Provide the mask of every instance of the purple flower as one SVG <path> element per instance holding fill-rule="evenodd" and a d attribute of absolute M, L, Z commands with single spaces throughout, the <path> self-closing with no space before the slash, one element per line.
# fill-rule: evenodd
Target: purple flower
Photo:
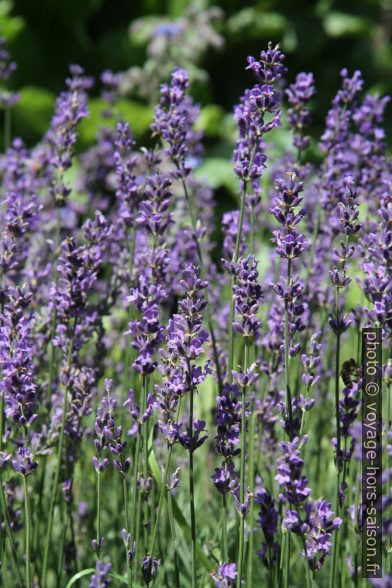
<path fill-rule="evenodd" d="M 95 424 L 95 429 L 96 437 L 94 440 L 94 445 L 98 455 L 93 457 L 93 464 L 97 473 L 105 470 L 109 464 L 108 458 L 102 458 L 102 453 L 106 450 L 114 457 L 113 462 L 114 468 L 123 476 L 127 475 L 130 465 L 130 458 L 124 458 L 124 453 L 127 443 L 122 440 L 122 426 L 116 426 L 116 418 L 117 400 L 109 395 L 112 387 L 112 380 L 105 380 L 105 386 L 107 394 L 102 400 L 101 405 L 97 409 Z"/>
<path fill-rule="evenodd" d="M 252 341 L 259 335 L 261 323 L 257 316 L 259 306 L 262 300 L 262 290 L 261 286 L 257 280 L 258 276 L 258 272 L 257 267 L 258 263 L 253 256 L 249 256 L 245 259 L 240 258 L 237 263 L 226 263 L 226 267 L 235 279 L 235 283 L 232 289 L 236 313 L 241 317 L 241 322 L 237 321 L 233 323 L 234 330 L 244 337 L 245 345 Z"/>
<path fill-rule="evenodd" d="M 145 556 L 142 560 L 142 571 L 143 577 L 146 583 L 150 583 L 152 579 L 156 576 L 158 567 L 160 566 L 161 561 L 149 556 Z"/>
<path fill-rule="evenodd" d="M 258 379 L 258 375 L 255 371 L 257 367 L 255 363 L 245 370 L 240 367 L 237 371 L 232 371 L 233 378 L 237 385 L 243 389 L 245 389 L 253 385 Z"/>
<path fill-rule="evenodd" d="M 310 143 L 310 138 L 304 134 L 304 130 L 309 127 L 312 121 L 311 114 L 308 105 L 315 94 L 314 79 L 312 73 L 306 73 L 302 72 L 297 75 L 295 83 L 291 84 L 286 91 L 286 95 L 291 106 L 288 111 L 288 116 L 289 122 L 293 129 L 294 133 L 294 146 L 300 151 L 306 150 Z"/>
<path fill-rule="evenodd" d="M 9 51 L 7 47 L 7 42 L 4 37 L 0 37 L 0 81 L 5 82 L 7 81 L 17 68 L 16 62 L 11 61 L 11 56 Z M 2 89 L 0 92 L 0 106 L 3 108 L 9 108 L 13 106 L 17 103 L 19 99 L 19 95 L 15 93 Z"/>
<path fill-rule="evenodd" d="M 9 51 L 7 47 L 7 42 L 4 37 L 0 37 L 0 80 L 5 81 L 12 75 L 17 68 L 17 64 L 11 61 L 11 57 Z"/>
<path fill-rule="evenodd" d="M 305 512 L 304 520 L 300 519 L 297 511 L 288 511 L 283 523 L 292 532 L 305 536 L 306 555 L 309 565 L 312 570 L 320 569 L 330 552 L 332 545 L 332 532 L 337 531 L 343 521 L 338 517 L 334 518 L 331 509 L 331 505 L 323 499 L 316 500 L 318 501 L 308 503 L 304 508 Z"/>
<path fill-rule="evenodd" d="M 88 115 L 86 90 L 92 87 L 92 79 L 84 76 L 84 71 L 79 65 L 70 65 L 70 77 L 66 79 L 67 91 L 61 93 L 56 102 L 55 113 L 51 122 L 50 128 L 47 134 L 47 140 L 51 149 L 51 162 L 58 172 L 60 177 L 53 185 L 51 189 L 53 195 L 58 203 L 62 204 L 70 190 L 64 184 L 62 178 L 64 171 L 71 167 L 72 163 L 72 159 L 77 138 L 77 128 L 81 121 Z"/>
<path fill-rule="evenodd" d="M 3 204 L 6 208 L 5 219 L 0 246 L 0 266 L 3 273 L 16 284 L 20 278 L 20 273 L 24 266 L 28 257 L 29 249 L 29 239 L 31 235 L 37 227 L 41 206 L 39 206 L 35 195 L 22 192 L 6 192 Z"/>
<path fill-rule="evenodd" d="M 225 262 L 229 262 L 233 259 L 235 248 L 237 235 L 239 227 L 239 220 L 240 214 L 239 210 L 224 213 L 222 220 L 222 231 L 224 235 L 223 248 L 223 254 Z M 242 237 L 239 252 L 240 256 L 243 256 L 246 250 L 246 244 L 250 229 L 249 223 L 245 217 L 242 228 Z"/>
<path fill-rule="evenodd" d="M 234 586 L 236 581 L 237 574 L 236 565 L 235 563 L 222 563 L 219 567 L 217 572 L 212 572 L 210 574 L 215 586 L 218 588 L 229 588 Z"/>
<path fill-rule="evenodd" d="M 217 431 L 217 435 L 215 438 L 215 443 L 217 452 L 226 458 L 235 457 L 240 451 L 238 446 L 240 441 L 241 419 L 241 414 L 242 402 L 239 398 L 239 389 L 237 385 L 233 385 L 225 384 L 221 395 L 217 397 L 217 413 L 216 417 Z M 232 469 L 229 463 L 228 470 Z"/>
<path fill-rule="evenodd" d="M 282 227 L 278 230 L 273 232 L 274 236 L 274 241 L 278 247 L 276 249 L 279 256 L 288 259 L 292 259 L 301 255 L 308 243 L 304 235 L 297 232 L 295 227 L 302 219 L 305 214 L 305 209 L 300 209 L 297 213 L 296 208 L 301 204 L 302 200 L 303 182 L 298 182 L 294 172 L 288 172 L 289 181 L 280 178 L 275 181 L 275 187 L 278 193 L 274 201 L 274 205 L 270 211 Z"/>
<path fill-rule="evenodd" d="M 193 421 L 192 433 L 191 435 L 188 428 L 185 432 L 181 432 L 181 425 L 174 425 L 174 428 L 177 434 L 177 438 L 181 445 L 190 452 L 194 452 L 198 448 L 208 439 L 208 435 L 201 436 L 202 433 L 206 431 L 205 427 L 206 423 L 204 420 L 199 420 L 197 419 Z"/>
<path fill-rule="evenodd" d="M 95 573 L 91 578 L 90 584 L 90 588 L 106 588 L 110 583 L 109 573 L 112 567 L 110 563 L 105 563 L 99 559 L 96 564 L 96 569 Z"/>
<path fill-rule="evenodd" d="M 256 79 L 263 84 L 273 84 L 281 78 L 286 69 L 283 65 L 285 55 L 280 51 L 279 44 L 272 48 L 272 42 L 268 42 L 268 49 L 261 51 L 259 61 L 252 57 L 248 57 L 248 65 L 247 69 L 251 69 Z"/>
<path fill-rule="evenodd" d="M 100 79 L 103 85 L 103 89 L 101 93 L 102 99 L 112 106 L 116 103 L 119 95 L 120 87 L 121 83 L 123 79 L 123 74 L 119 72 L 115 73 L 109 70 L 106 70 L 101 74 Z M 112 113 L 108 112 L 105 112 L 106 117 L 107 116 Z"/>
<path fill-rule="evenodd" d="M 132 562 L 136 554 L 136 544 L 134 540 L 132 543 L 130 534 L 126 529 L 122 529 L 121 533 L 121 537 L 127 550 L 127 558 L 130 564 Z"/>
<path fill-rule="evenodd" d="M 320 355 L 321 345 L 320 341 L 321 337 L 321 330 L 311 336 L 310 343 L 310 350 L 308 354 L 301 354 L 301 361 L 304 368 L 304 373 L 302 376 L 302 380 L 305 384 L 308 390 L 317 384 L 320 378 L 320 367 L 321 360 Z"/>
<path fill-rule="evenodd" d="M 223 466 L 219 468 L 215 468 L 215 474 L 211 478 L 214 484 L 217 489 L 221 494 L 225 494 L 231 491 L 234 481 L 233 475 L 234 473 L 234 462 L 226 462 Z"/>
<path fill-rule="evenodd" d="M 186 93 L 189 82 L 188 74 L 184 69 L 177 67 L 172 72 L 170 85 L 166 84 L 161 84 L 161 96 L 159 104 L 155 111 L 154 121 L 151 127 L 154 134 L 158 135 L 166 142 L 168 146 L 166 150 L 175 165 L 180 177 L 186 177 L 190 170 L 189 164 L 187 160 L 192 156 L 198 153 L 198 148 L 199 134 L 193 130 L 194 123 L 199 113 L 199 108 L 194 105 L 192 99 Z"/>
<path fill-rule="evenodd" d="M 145 277 L 140 275 L 138 287 L 132 288 L 128 301 L 135 305 L 141 316 L 139 319 L 133 320 L 129 323 L 129 330 L 126 334 L 132 335 L 132 347 L 137 350 L 139 354 L 133 364 L 133 369 L 144 376 L 152 373 L 155 369 L 157 365 L 154 356 L 164 338 L 164 330 L 159 321 L 159 303 L 165 298 L 166 293 L 160 285 L 150 285 Z"/>
<path fill-rule="evenodd" d="M 252 70 L 258 82 L 251 90 L 247 90 L 241 99 L 240 103 L 235 109 L 234 115 L 239 131 L 239 136 L 234 153 L 235 173 L 244 182 L 252 181 L 258 179 L 262 174 L 266 157 L 263 152 L 263 145 L 262 136 L 280 124 L 280 94 L 276 88 L 276 84 L 286 70 L 283 64 L 284 56 L 277 45 L 273 50 L 271 42 L 269 43 L 267 52 L 262 50 L 259 61 L 252 57 L 248 57 L 248 69 Z"/>
<path fill-rule="evenodd" d="M 2 325 L 0 329 L 0 363 L 2 371 L 2 379 L 0 383 L 0 392 L 5 400 L 5 410 L 6 416 L 25 428 L 30 427 L 37 417 L 35 370 L 33 365 L 32 330 L 32 315 L 26 311 L 31 299 L 31 294 L 18 289 L 13 289 L 8 292 L 9 298 L 0 317 Z"/>
<path fill-rule="evenodd" d="M 77 246 L 73 237 L 70 237 L 62 242 L 60 255 L 58 261 L 58 268 L 59 278 L 57 286 L 55 290 L 55 298 L 54 302 L 58 317 L 67 324 L 72 318 L 77 316 L 80 321 L 80 315 L 86 311 L 87 304 L 87 297 L 96 281 L 98 270 L 102 262 L 100 251 L 95 247 L 87 245 Z"/>
<path fill-rule="evenodd" d="M 304 463 L 300 455 L 300 441 L 297 436 L 290 442 L 281 442 L 280 446 L 283 456 L 278 459 L 278 472 L 275 478 L 281 488 L 282 492 L 279 496 L 282 502 L 288 503 L 294 505 L 298 505 L 302 503 L 308 498 L 310 491 L 307 478 L 301 474 Z M 304 444 L 305 438 L 302 441 Z"/>
<path fill-rule="evenodd" d="M 234 497 L 234 501 L 235 507 L 241 518 L 242 517 L 246 517 L 249 512 L 250 508 L 251 502 L 253 495 L 250 491 L 249 486 L 246 490 L 244 497 L 244 502 L 241 502 L 241 486 L 239 482 L 231 491 Z"/>
<path fill-rule="evenodd" d="M 276 509 L 274 500 L 268 491 L 264 487 L 257 490 L 255 497 L 255 502 L 259 505 L 258 522 L 264 534 L 265 541 L 262 546 L 261 550 L 257 552 L 264 564 L 270 570 L 278 558 L 279 546 L 276 539 L 278 524 L 278 514 Z"/>
<path fill-rule="evenodd" d="M 15 471 L 26 477 L 33 473 L 36 468 L 37 468 L 38 464 L 34 459 L 34 457 L 30 449 L 26 448 L 20 447 L 17 451 L 15 459 L 12 459 L 12 466 Z"/>

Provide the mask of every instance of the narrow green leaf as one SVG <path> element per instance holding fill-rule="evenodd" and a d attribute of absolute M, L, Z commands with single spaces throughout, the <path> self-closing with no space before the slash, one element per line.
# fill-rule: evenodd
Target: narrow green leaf
<path fill-rule="evenodd" d="M 122 576 L 116 573 L 112 572 L 113 573 L 109 573 L 109 577 L 113 578 L 123 584 L 128 585 L 128 581 L 127 576 Z M 133 588 L 143 588 L 141 585 L 134 582 L 132 584 Z"/>
<path fill-rule="evenodd" d="M 191 529 L 185 518 L 174 497 L 172 497 L 172 503 L 174 516 L 184 535 L 187 541 L 191 543 Z M 162 486 L 161 474 L 160 469 L 153 451 L 151 451 L 149 458 L 149 464 L 153 475 L 159 488 Z M 196 553 L 200 562 L 209 573 L 214 567 L 210 560 L 203 550 L 199 543 L 196 543 Z"/>
<path fill-rule="evenodd" d="M 85 576 L 90 575 L 91 575 L 95 572 L 95 568 L 88 568 L 77 573 L 71 578 L 66 586 L 66 588 L 71 588 L 77 581 Z"/>

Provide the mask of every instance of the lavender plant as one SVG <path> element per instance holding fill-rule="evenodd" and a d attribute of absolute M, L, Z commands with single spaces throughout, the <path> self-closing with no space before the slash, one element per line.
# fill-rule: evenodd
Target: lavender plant
<path fill-rule="evenodd" d="M 50 127 L 37 145 L 28 149 L 20 138 L 10 136 L 10 108 L 16 100 L 1 89 L 0 102 L 6 113 L 6 143 L 0 158 L 1 203 L 0 282 L 0 567 L 2 585 L 50 588 L 58 586 L 198 587 L 309 586 L 358 586 L 362 570 L 359 543 L 363 519 L 359 470 L 361 377 L 340 377 L 343 364 L 360 358 L 360 330 L 366 326 L 380 326 L 383 341 L 384 443 L 387 451 L 383 480 L 384 585 L 389 585 L 391 518 L 391 272 L 392 168 L 382 123 L 388 98 L 361 94 L 365 83 L 360 73 L 341 72 L 342 85 L 333 100 L 319 144 L 313 140 L 311 103 L 316 95 L 314 74 L 301 72 L 287 85 L 283 51 L 272 44 L 244 64 L 256 77 L 255 86 L 245 91 L 233 113 L 239 136 L 233 137 L 232 179 L 238 183 L 238 206 L 219 217 L 214 192 L 200 172 L 204 157 L 203 138 L 186 68 L 194 42 L 187 16 L 149 34 L 151 59 L 161 45 L 168 49 L 180 39 L 187 39 L 186 55 L 158 73 L 159 59 L 155 59 L 151 82 L 150 98 L 157 101 L 147 148 L 136 140 L 129 122 L 121 119 L 117 105 L 124 91 L 124 76 L 108 71 L 102 72 L 102 126 L 93 145 L 81 152 L 77 141 L 81 121 L 88 117 L 91 80 L 78 65 L 71 66 L 65 89 L 56 101 Z M 3 39 L 0 43 L 0 80 L 6 81 L 15 68 Z M 220 42 L 210 25 L 211 11 L 197 22 L 206 35 L 204 45 Z M 281 125 L 289 131 L 288 151 L 275 150 L 275 129 Z M 222 230 L 221 252 L 215 241 Z"/>

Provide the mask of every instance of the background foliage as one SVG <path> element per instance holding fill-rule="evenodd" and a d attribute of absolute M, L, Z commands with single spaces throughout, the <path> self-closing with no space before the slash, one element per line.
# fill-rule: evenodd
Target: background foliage
<path fill-rule="evenodd" d="M 297 71 L 314 71 L 318 92 L 315 130 L 321 128 L 329 103 L 339 84 L 338 74 L 343 62 L 350 70 L 361 68 L 370 90 L 392 93 L 392 48 L 390 37 L 392 26 L 392 6 L 390 0 L 357 0 L 353 3 L 342 0 L 260 0 L 256 1 L 228 0 L 105 0 L 42 0 L 35 2 L 28 0 L 3 0 L 0 4 L 0 30 L 9 39 L 11 52 L 19 67 L 12 80 L 13 88 L 22 91 L 22 100 L 17 109 L 15 129 L 27 142 L 32 143 L 46 130 L 53 110 L 53 98 L 63 87 L 69 63 L 80 63 L 91 74 L 97 77 L 106 68 L 123 71 L 132 66 L 144 64 L 146 56 L 146 44 L 142 34 L 130 35 L 129 24 L 136 19 L 161 15 L 169 19 L 179 18 L 191 5 L 199 11 L 210 6 L 219 6 L 224 12 L 224 18 L 217 23 L 217 29 L 224 38 L 224 51 L 209 49 L 199 66 L 208 73 L 208 83 L 194 84 L 193 91 L 200 103 L 218 105 L 209 121 L 210 139 L 215 149 L 221 140 L 221 126 L 217 121 L 217 113 L 230 111 L 245 87 L 248 75 L 243 68 L 247 54 L 256 54 L 268 41 L 281 42 L 287 56 L 288 80 L 292 81 Z M 135 105 L 127 110 L 133 124 L 140 122 L 141 105 Z M 149 119 L 148 112 L 143 124 L 136 124 L 136 132 L 142 133 Z M 83 140 L 89 142 L 93 134 L 85 124 Z"/>

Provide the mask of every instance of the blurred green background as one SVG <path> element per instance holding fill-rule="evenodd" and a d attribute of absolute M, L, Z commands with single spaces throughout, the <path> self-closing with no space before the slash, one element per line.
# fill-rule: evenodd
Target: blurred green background
<path fill-rule="evenodd" d="M 220 7 L 224 14 L 214 22 L 214 28 L 224 40 L 224 46 L 219 49 L 210 46 L 201 54 L 198 68 L 209 76 L 192 83 L 194 96 L 206 107 L 202 123 L 212 144 L 224 133 L 224 113 L 230 112 L 244 88 L 252 83 L 252 77 L 244 69 L 247 55 L 256 55 L 268 40 L 280 43 L 287 56 L 288 80 L 292 81 L 298 71 L 313 71 L 316 79 L 317 93 L 314 134 L 320 133 L 328 106 L 339 84 L 339 71 L 344 65 L 350 70 L 361 69 L 365 77 L 367 90 L 392 94 L 392 49 L 390 37 L 392 26 L 392 2 L 388 0 L 262 0 L 256 1 L 234 0 L 88 0 L 1 0 L 0 5 L 0 32 L 8 38 L 13 58 L 18 63 L 18 70 L 12 77 L 11 88 L 21 92 L 21 100 L 13 116 L 13 129 L 31 145 L 45 132 L 53 110 L 54 97 L 63 87 L 69 63 L 80 63 L 95 78 L 106 68 L 121 72 L 133 66 L 142 66 L 146 59 L 148 39 L 148 24 L 157 23 L 162 16 L 166 22 L 181 18 L 192 4 L 194 15 L 214 5 Z M 136 126 L 135 133 L 141 136 L 146 130 L 152 111 L 141 96 L 131 96 L 132 101 L 123 103 L 126 114 Z M 93 102 L 93 119 L 82 128 L 82 142 L 90 143 L 95 131 Z M 130 24 L 140 17 L 144 19 L 139 30 L 130 34 Z"/>

